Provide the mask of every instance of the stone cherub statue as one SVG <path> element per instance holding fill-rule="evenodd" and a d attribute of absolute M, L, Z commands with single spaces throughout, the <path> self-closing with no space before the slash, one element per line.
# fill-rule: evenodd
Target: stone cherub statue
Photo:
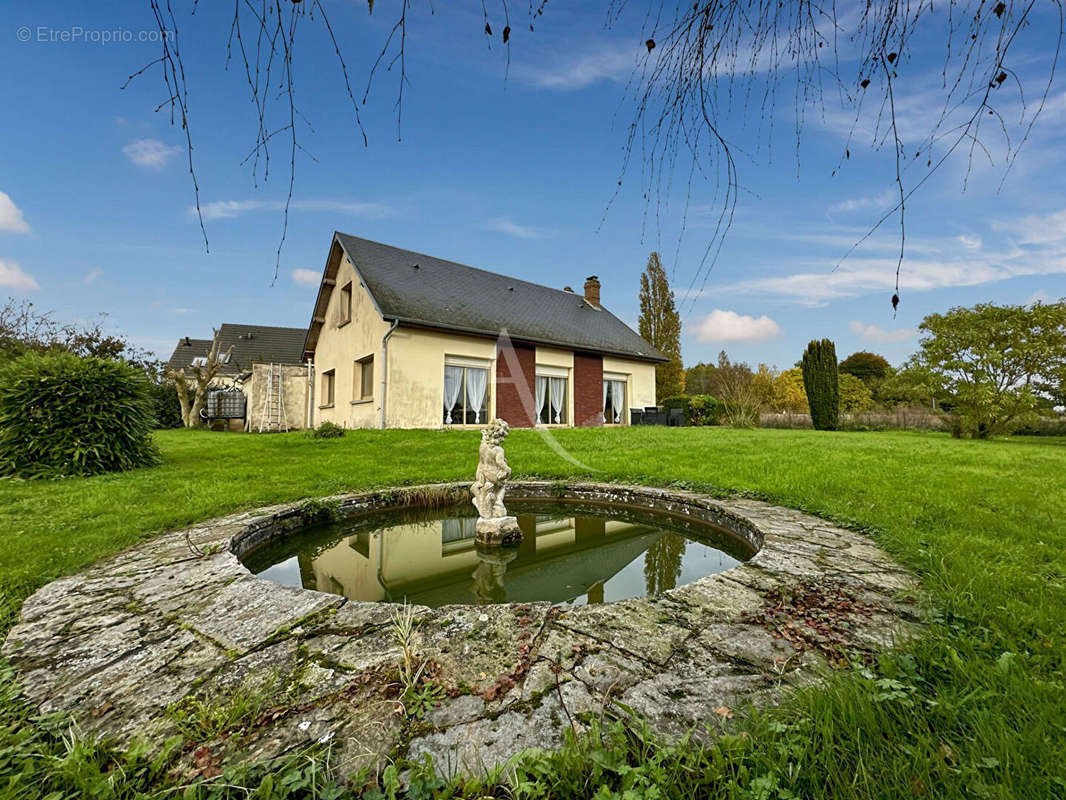
<path fill-rule="evenodd" d="M 502 420 L 492 419 L 482 433 L 482 441 L 479 447 L 479 459 L 475 481 L 471 487 L 472 501 L 479 514 L 476 530 L 478 540 L 487 544 L 505 544 L 520 542 L 521 534 L 516 517 L 508 516 L 504 503 L 506 491 L 505 483 L 512 471 L 506 461 L 502 443 L 509 433 L 509 424 Z"/>

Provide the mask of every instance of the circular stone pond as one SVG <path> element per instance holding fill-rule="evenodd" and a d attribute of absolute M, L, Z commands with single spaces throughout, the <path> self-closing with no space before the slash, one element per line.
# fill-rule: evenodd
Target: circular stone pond
<path fill-rule="evenodd" d="M 608 602 L 646 596 L 653 597 L 702 577 L 723 572 L 750 558 L 756 552 L 750 541 L 726 528 L 691 516 L 679 516 L 625 504 L 526 499 L 510 503 L 524 537 L 515 547 L 485 547 L 475 542 L 476 511 L 467 503 L 435 508 L 403 507 L 309 527 L 306 531 L 279 538 L 245 555 L 242 562 L 257 576 L 277 583 L 335 594 L 360 602 L 404 602 L 432 607 L 449 605 L 547 602 L 562 606 Z"/>
<path fill-rule="evenodd" d="M 517 549 L 479 550 L 469 535 L 469 483 L 406 487 L 243 512 L 162 536 L 44 587 L 27 600 L 2 650 L 19 671 L 23 698 L 41 710 L 69 712 L 83 731 L 127 744 L 140 737 L 158 745 L 175 732 L 186 738 L 185 771 L 210 775 L 230 761 L 284 756 L 310 746 L 328 748 L 333 766 L 343 774 L 403 757 L 432 756 L 440 771 L 483 771 L 528 747 L 558 747 L 568 726 L 580 728 L 589 717 L 633 708 L 665 737 L 720 728 L 746 703 L 771 704 L 791 687 L 815 682 L 824 671 L 866 659 L 919 629 L 913 579 L 867 538 L 804 513 L 745 499 L 717 499 L 690 492 L 611 484 L 515 482 L 507 497 L 526 535 Z M 393 620 L 403 597 L 413 604 L 415 654 L 435 702 L 414 707 L 398 696 L 401 655 Z"/>

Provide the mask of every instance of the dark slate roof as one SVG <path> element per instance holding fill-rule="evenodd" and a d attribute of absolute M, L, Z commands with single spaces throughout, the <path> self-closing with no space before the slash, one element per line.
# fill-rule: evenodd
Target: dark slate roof
<path fill-rule="evenodd" d="M 212 339 L 192 339 L 188 337 L 183 337 L 178 342 L 172 355 L 167 363 L 167 369 L 179 370 L 190 366 L 193 358 L 201 356 L 206 357 L 212 345 Z"/>
<path fill-rule="evenodd" d="M 225 353 L 232 345 L 232 351 L 229 364 L 222 372 L 231 373 L 250 370 L 253 363 L 303 364 L 304 345 L 307 333 L 307 328 L 297 328 L 223 323 L 218 330 L 217 336 L 220 343 L 220 352 Z"/>
<path fill-rule="evenodd" d="M 580 295 L 337 232 L 335 238 L 358 271 L 383 318 L 409 324 L 496 336 L 505 329 L 512 339 L 572 349 L 580 349 L 656 361 L 667 361 L 666 357 L 608 310 L 593 307 Z"/>

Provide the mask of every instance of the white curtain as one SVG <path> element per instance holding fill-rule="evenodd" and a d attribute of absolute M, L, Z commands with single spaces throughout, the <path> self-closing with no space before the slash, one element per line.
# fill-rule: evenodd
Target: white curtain
<path fill-rule="evenodd" d="M 452 413 L 457 403 L 462 385 L 462 368 L 451 366 L 445 366 L 444 385 L 444 400 L 445 424 L 453 424 Z"/>
<path fill-rule="evenodd" d="M 609 386 L 609 381 L 603 381 L 603 399 L 602 408 L 603 412 L 601 415 L 602 421 L 606 423 L 606 413 L 607 401 Z"/>
<path fill-rule="evenodd" d="M 564 394 L 566 386 L 566 380 L 561 378 L 551 379 L 550 392 L 551 390 L 551 403 L 553 420 L 557 424 L 561 423 L 561 413 L 563 406 Z"/>
<path fill-rule="evenodd" d="M 625 382 L 621 381 L 610 381 L 611 387 L 612 404 L 614 411 L 614 423 L 620 422 L 625 400 L 624 396 L 625 392 Z"/>
<path fill-rule="evenodd" d="M 466 368 L 466 393 L 467 407 L 475 409 L 475 423 L 480 423 L 480 413 L 486 394 L 488 371 L 483 369 Z"/>
<path fill-rule="evenodd" d="M 548 378 L 538 376 L 535 378 L 536 408 L 536 413 L 538 421 L 542 410 L 543 410 L 547 396 Z"/>

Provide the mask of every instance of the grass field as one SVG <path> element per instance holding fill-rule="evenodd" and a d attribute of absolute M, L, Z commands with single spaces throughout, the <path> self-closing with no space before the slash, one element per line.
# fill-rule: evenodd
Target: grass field
<path fill-rule="evenodd" d="M 1027 439 L 975 442 L 928 434 L 761 430 L 638 428 L 558 431 L 554 437 L 583 467 L 563 459 L 536 432 L 514 431 L 506 444 L 516 476 L 587 477 L 662 485 L 674 483 L 717 493 L 742 492 L 868 530 L 889 552 L 920 575 L 937 612 L 928 636 L 905 652 L 888 656 L 872 669 L 838 672 L 826 687 L 801 693 L 784 707 L 739 721 L 737 733 L 708 748 L 655 748 L 630 728 L 617 728 L 605 741 L 574 743 L 558 756 L 531 758 L 516 793 L 525 796 L 592 796 L 600 783 L 641 796 L 769 798 L 816 797 L 1066 797 L 1066 455 L 1066 439 Z M 476 461 L 477 432 L 350 432 L 343 439 L 316 441 L 303 434 L 257 436 L 168 430 L 158 434 L 164 466 L 135 473 L 46 483 L 0 482 L 0 578 L 6 631 L 22 599 L 43 583 L 161 531 L 238 509 L 382 485 L 470 478 Z M 63 745 L 59 722 L 31 720 L 12 696 L 10 670 L 4 676 L 0 749 L 0 793 L 65 797 L 89 793 L 85 781 L 104 781 L 104 796 L 133 796 L 159 784 L 166 765 L 145 765 L 128 755 L 120 773 L 106 749 Z M 491 789 L 468 783 L 432 791 L 474 794 Z M 228 790 L 216 785 L 197 790 L 224 796 Z"/>

